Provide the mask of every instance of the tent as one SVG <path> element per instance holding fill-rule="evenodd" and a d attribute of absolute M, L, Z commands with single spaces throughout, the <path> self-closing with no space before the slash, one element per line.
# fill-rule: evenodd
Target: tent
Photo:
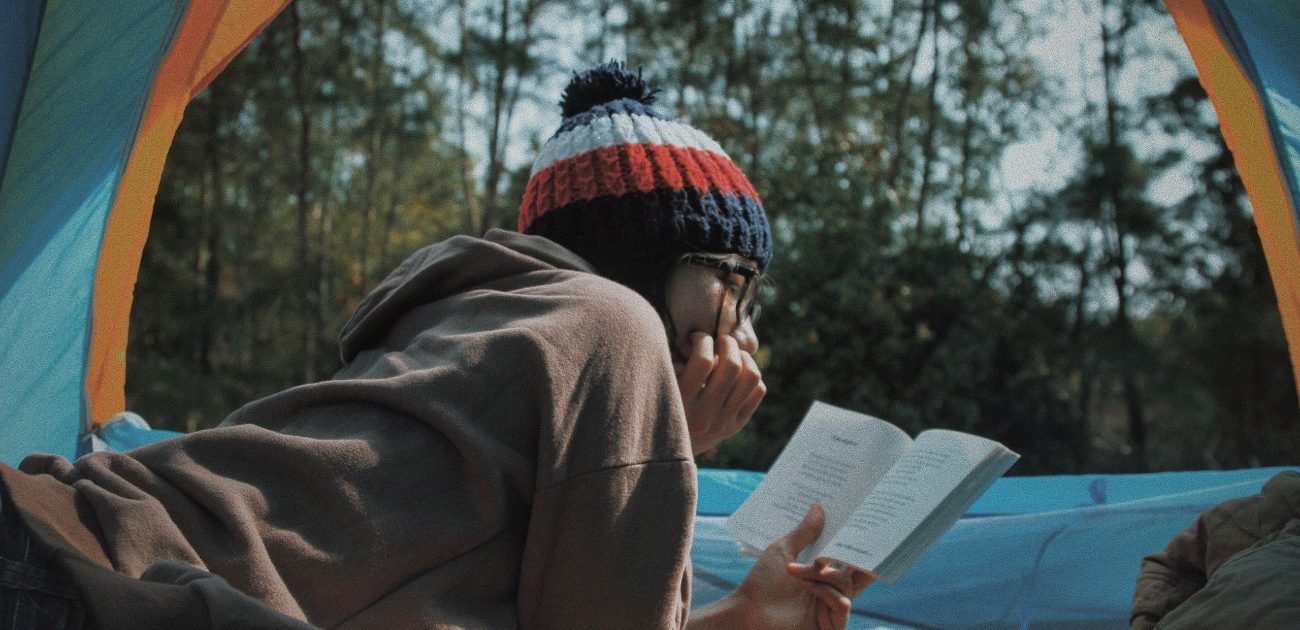
<path fill-rule="evenodd" d="M 124 409 L 125 351 L 131 298 L 165 157 L 185 107 L 284 6 L 287 0 L 133 0 L 89 3 L 72 0 L 6 0 L 0 27 L 0 416 L 0 461 L 13 463 L 34 450 L 74 456 L 91 426 Z"/>
<path fill-rule="evenodd" d="M 112 3 L 65 0 L 7 0 L 0 26 L 0 461 L 13 464 L 32 451 L 54 452 L 72 458 L 92 447 L 91 429 L 124 410 L 125 345 L 132 292 L 165 156 L 187 103 L 285 6 L 287 0 L 122 0 Z M 908 577 L 895 586 L 872 587 L 855 602 L 854 627 L 1124 627 L 1138 558 L 1159 548 L 1204 509 L 1228 498 L 1256 492 L 1276 470 L 1001 479 Z M 1292 0 L 1229 3 L 1223 0 L 1166 0 L 1170 12 L 1189 47 L 1248 191 L 1277 294 L 1294 366 L 1300 364 L 1300 235 L 1297 231 L 1300 167 L 1300 75 L 1289 65 L 1300 9 Z M 702 471 L 699 516 L 694 547 L 696 604 L 709 601 L 735 586 L 752 561 L 742 557 L 720 523 L 755 486 L 761 474 L 736 471 Z M 125 448 L 167 435 L 123 419 L 102 428 L 98 437 L 110 448 Z"/>

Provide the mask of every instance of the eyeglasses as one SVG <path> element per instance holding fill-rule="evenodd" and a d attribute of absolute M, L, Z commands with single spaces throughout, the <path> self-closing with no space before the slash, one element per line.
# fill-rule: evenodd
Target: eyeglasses
<path fill-rule="evenodd" d="M 735 297 L 735 312 L 737 325 L 746 321 L 755 322 L 761 313 L 758 297 L 760 285 L 763 278 L 763 272 L 755 267 L 730 260 L 702 254 L 687 254 L 680 260 L 693 264 L 723 270 L 728 294 Z M 732 282 L 732 276 L 739 276 L 744 280 L 738 285 Z"/>

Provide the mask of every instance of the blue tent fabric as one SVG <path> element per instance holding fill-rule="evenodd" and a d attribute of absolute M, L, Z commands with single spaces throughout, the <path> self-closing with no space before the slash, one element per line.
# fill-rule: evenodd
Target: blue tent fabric
<path fill-rule="evenodd" d="M 85 380 L 93 283 L 105 224 L 159 64 L 187 4 L 170 0 L 142 0 L 102 3 L 71 0 L 17 1 L 12 21 L 8 4 L 0 35 L 0 114 L 0 142 L 6 162 L 0 174 L 0 377 L 0 401 L 6 403 L 0 461 L 13 464 L 32 452 L 50 452 L 73 457 L 85 425 Z"/>
<path fill-rule="evenodd" d="M 1300 221 L 1300 183 L 1296 180 L 1300 171 L 1300 75 L 1295 68 L 1295 26 L 1300 23 L 1300 4 L 1292 0 L 1268 0 L 1232 3 L 1216 0 L 1206 4 L 1218 20 L 1241 61 L 1248 64 L 1246 71 L 1261 91 L 1262 103 L 1269 115 L 1269 129 L 1284 165 L 1281 170 L 1290 194 L 1294 213 Z"/>
<path fill-rule="evenodd" d="M 31 66 L 45 0 L 9 0 L 6 6 L 6 17 L 0 24 L 0 180 L 2 180 L 14 130 L 17 125 L 17 114 L 20 108 Z"/>
<path fill-rule="evenodd" d="M 91 434 L 91 451 L 111 451 L 122 452 L 151 443 L 181 435 L 181 433 L 164 430 L 154 429 L 140 416 L 132 412 L 123 412 L 107 420 Z"/>
<path fill-rule="evenodd" d="M 875 584 L 854 601 L 853 628 L 923 628 L 936 627 L 985 628 L 1128 628 L 1128 613 L 1141 558 L 1162 549 L 1172 537 L 1190 525 L 1201 512 L 1225 500 L 1257 493 L 1267 480 L 1285 468 L 1113 475 L 1014 477 L 1000 479 L 939 542 L 912 572 L 896 585 Z M 754 562 L 739 553 L 736 541 L 724 527 L 725 517 L 762 481 L 761 473 L 701 469 L 697 525 L 692 550 L 694 569 L 694 606 L 714 601 L 734 589 Z"/>

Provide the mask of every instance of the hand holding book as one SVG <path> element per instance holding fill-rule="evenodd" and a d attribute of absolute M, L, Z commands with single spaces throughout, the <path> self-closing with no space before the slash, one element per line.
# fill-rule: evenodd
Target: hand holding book
<path fill-rule="evenodd" d="M 880 419 L 817 402 L 813 406 L 763 482 L 727 522 L 728 528 L 749 549 L 763 549 L 797 525 L 810 504 L 821 503 L 827 513 L 825 530 L 799 557 L 802 562 L 823 558 L 840 561 L 894 583 L 918 561 L 984 491 L 1018 459 L 1018 455 L 992 440 L 954 431 L 938 429 L 921 432 L 914 441 L 900 429 Z"/>
<path fill-rule="evenodd" d="M 834 567 L 828 561 L 816 560 L 808 564 L 795 563 L 795 557 L 823 531 L 825 513 L 819 506 L 813 505 L 795 528 L 769 545 L 735 591 L 722 599 L 692 611 L 689 627 L 693 630 L 703 630 L 707 628 L 745 628 L 749 630 L 786 630 L 792 628 L 815 628 L 819 630 L 843 630 L 848 624 L 852 600 L 870 584 L 873 578 L 864 572 L 844 566 Z"/>

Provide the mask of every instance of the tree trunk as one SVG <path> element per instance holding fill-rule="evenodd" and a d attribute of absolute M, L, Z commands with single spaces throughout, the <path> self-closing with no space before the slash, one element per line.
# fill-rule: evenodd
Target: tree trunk
<path fill-rule="evenodd" d="M 295 275 L 299 284 L 300 306 L 298 317 L 301 327 L 299 346 L 300 365 L 299 379 L 302 383 L 315 381 L 316 341 L 320 331 L 316 328 L 319 297 L 319 286 L 313 275 L 319 271 L 319 265 L 313 263 L 310 247 L 310 228 L 309 223 L 311 172 L 310 148 L 311 118 L 306 99 L 305 78 L 305 67 L 301 42 L 302 28 L 299 3 L 291 3 L 291 42 L 293 62 L 292 88 L 294 97 L 294 105 L 299 121 L 297 149 L 298 164 L 295 191 L 297 207 L 297 226 L 298 242 L 297 263 L 302 269 Z"/>
<path fill-rule="evenodd" d="M 934 158 L 934 137 L 938 123 L 937 90 L 940 64 L 938 38 L 938 17 L 937 12 L 932 21 L 931 36 L 934 61 L 928 85 L 927 124 L 923 142 L 922 169 L 922 177 L 917 198 L 917 218 L 915 239 L 919 243 L 923 237 L 925 228 L 925 211 L 928 200 L 932 162 Z"/>
<path fill-rule="evenodd" d="M 805 98 L 808 104 L 808 112 L 811 119 L 810 139 L 815 144 L 820 143 L 823 136 L 824 129 L 823 124 L 824 116 L 819 108 L 821 100 L 817 92 L 817 83 L 813 70 L 813 64 L 810 51 L 810 36 L 805 25 L 803 11 L 795 11 L 795 28 L 798 44 L 798 51 L 803 77 L 803 87 L 805 91 Z M 814 165 L 820 175 L 821 167 L 819 163 Z"/>
<path fill-rule="evenodd" d="M 402 139 L 400 130 L 396 139 L 396 146 L 392 169 L 392 185 L 383 222 L 380 244 L 379 261 L 380 265 L 386 265 L 390 247 L 391 237 L 396 220 L 397 212 L 401 199 L 401 188 L 404 171 L 403 167 L 405 162 L 402 150 Z M 406 110 L 404 104 L 398 114 L 398 130 L 402 129 L 406 115 Z"/>
<path fill-rule="evenodd" d="M 745 114 L 748 119 L 745 136 L 747 160 L 746 172 L 751 182 L 757 183 L 760 178 L 761 143 L 759 113 L 762 106 L 762 87 L 747 81 L 744 88 L 748 97 L 748 101 Z M 762 39 L 746 33 L 743 43 L 744 49 L 744 66 L 751 81 L 757 81 L 758 77 L 757 67 L 753 60 L 753 49 L 755 40 L 762 41 Z M 770 16 L 770 9 L 766 9 L 763 17 L 758 21 L 760 25 L 766 25 Z"/>
<path fill-rule="evenodd" d="M 362 215 L 362 232 L 360 240 L 360 275 L 363 293 L 370 288 L 370 262 L 371 237 L 370 233 L 374 214 L 379 201 L 377 186 L 378 174 L 380 169 L 383 145 L 384 105 L 382 93 L 384 82 L 382 75 L 385 65 L 383 40 L 387 29 L 387 0 L 378 0 L 378 18 L 375 24 L 375 35 L 369 72 L 371 92 L 370 118 L 371 122 L 366 161 L 366 194 Z"/>
<path fill-rule="evenodd" d="M 503 123 L 506 115 L 507 103 L 506 79 L 509 68 L 508 64 L 510 23 L 510 0 L 501 0 L 498 45 L 494 52 L 496 58 L 492 107 L 493 111 L 488 146 L 488 159 L 485 183 L 482 223 L 477 228 L 476 232 L 481 234 L 497 222 L 498 187 L 504 169 L 502 152 L 500 147 L 503 134 L 507 131 L 503 129 Z"/>
<path fill-rule="evenodd" d="M 609 13 L 612 8 L 612 4 L 611 0 L 602 0 L 599 5 L 600 9 L 600 28 L 597 45 L 597 52 L 595 61 L 603 64 L 606 60 L 607 39 L 609 27 Z"/>
<path fill-rule="evenodd" d="M 195 359 L 199 373 L 208 376 L 214 375 L 213 348 L 215 341 L 216 320 L 221 310 L 219 300 L 218 282 L 220 277 L 223 203 L 224 191 L 221 122 L 221 104 L 224 99 L 224 90 L 214 85 L 208 112 L 206 141 L 205 146 L 208 193 L 204 209 L 200 243 L 196 268 L 199 277 L 201 316 Z"/>
<path fill-rule="evenodd" d="M 459 0 L 458 23 L 460 38 L 460 49 L 458 71 L 456 115 L 456 123 L 459 146 L 459 171 L 464 202 L 462 225 L 462 233 L 473 233 L 478 230 L 474 211 L 474 192 L 472 172 L 470 167 L 466 136 L 465 105 L 467 99 L 466 86 L 469 80 L 467 42 L 468 36 L 467 13 L 467 0 Z"/>
<path fill-rule="evenodd" d="M 962 107 L 964 117 L 960 152 L 959 183 L 954 203 L 954 213 L 956 218 L 958 231 L 958 246 L 969 245 L 971 236 L 968 232 L 970 228 L 966 210 L 966 198 L 971 194 L 970 175 L 973 147 L 974 124 L 978 106 L 977 96 L 975 92 L 975 78 L 983 73 L 983 67 L 974 51 L 975 35 L 972 31 L 968 21 L 962 45 L 964 61 L 963 77 L 961 82 L 963 102 Z"/>
<path fill-rule="evenodd" d="M 973 125 L 974 114 L 968 104 L 965 108 L 965 120 L 963 124 L 960 157 L 958 190 L 954 202 L 954 212 L 957 223 L 957 241 L 959 249 L 964 246 L 969 247 L 971 241 L 970 224 L 966 210 L 966 199 L 970 193 L 970 178 L 972 147 Z M 969 99 L 969 93 L 965 98 Z"/>
<path fill-rule="evenodd" d="M 1096 378 L 1091 362 L 1092 352 L 1085 349 L 1085 334 L 1087 327 L 1087 297 L 1091 284 L 1090 262 L 1093 256 L 1091 240 L 1087 240 L 1084 245 L 1084 249 L 1078 260 L 1079 280 L 1076 299 L 1074 305 L 1074 320 L 1070 335 L 1071 346 L 1082 351 L 1075 354 L 1080 382 L 1076 403 L 1074 425 L 1074 448 L 1077 464 L 1082 465 L 1088 461 L 1091 453 L 1091 414 Z"/>
<path fill-rule="evenodd" d="M 698 46 L 703 41 L 705 34 L 702 27 L 703 21 L 703 12 L 696 12 L 692 15 L 686 16 L 691 25 L 691 31 L 686 40 L 686 51 L 680 68 L 681 72 L 677 84 L 677 93 L 676 102 L 677 112 L 679 116 L 685 115 L 687 104 L 685 100 L 685 91 L 692 82 L 691 74 Z"/>
<path fill-rule="evenodd" d="M 1128 303 L 1129 284 L 1127 274 L 1128 255 L 1127 246 L 1127 209 L 1120 191 L 1121 174 L 1119 168 L 1120 143 L 1118 125 L 1118 106 L 1114 93 L 1114 74 L 1122 62 L 1122 37 L 1129 27 L 1130 14 L 1127 6 L 1120 9 L 1120 23 L 1113 33 L 1107 21 L 1109 0 L 1102 0 L 1101 29 L 1103 48 L 1102 55 L 1106 126 L 1106 156 L 1103 162 L 1106 203 L 1109 207 L 1109 221 L 1112 231 L 1111 252 L 1117 301 L 1115 331 L 1124 348 L 1131 348 L 1133 339 Z M 1133 361 L 1122 356 L 1122 382 L 1135 468 L 1140 471 L 1147 469 L 1146 444 L 1146 430 L 1144 418 L 1144 406 Z"/>
<path fill-rule="evenodd" d="M 909 111 L 908 103 L 910 99 L 913 85 L 913 75 L 926 29 L 932 10 L 933 0 L 926 0 L 922 3 L 920 17 L 914 43 L 907 53 L 908 63 L 903 79 L 903 86 L 899 93 L 895 110 L 896 114 L 894 129 L 894 152 L 886 176 L 887 187 L 895 190 L 902 170 L 905 152 L 902 144 Z"/>

